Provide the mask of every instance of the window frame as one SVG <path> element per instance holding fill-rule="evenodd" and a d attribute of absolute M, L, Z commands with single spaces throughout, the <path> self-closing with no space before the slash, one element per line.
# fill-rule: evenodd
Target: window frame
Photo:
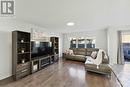
<path fill-rule="evenodd" d="M 83 38 L 85 37 L 81 37 L 77 38 L 70 38 L 70 44 L 70 48 L 94 48 L 96 47 L 96 38 L 93 37 L 89 38 L 91 37 Z M 88 39 L 92 40 L 91 44 L 89 45 L 92 45 L 88 47 L 87 44 L 88 46 L 87 41 Z M 72 42 L 71 41 L 75 40 L 73 41 L 75 41 L 75 47 L 72 47 Z M 80 41 L 84 40 L 83 44 L 82 42 L 80 43 L 79 44 L 80 39 L 82 40 Z M 80 47 L 81 44 L 82 46 L 84 43 L 84 46 L 82 47 L 83 46 Z"/>

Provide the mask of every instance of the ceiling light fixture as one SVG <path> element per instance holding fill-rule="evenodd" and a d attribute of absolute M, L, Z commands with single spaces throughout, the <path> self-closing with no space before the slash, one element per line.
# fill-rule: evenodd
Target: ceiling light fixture
<path fill-rule="evenodd" d="M 73 22 L 69 22 L 68 21 L 67 26 L 74 26 L 76 24 Z"/>

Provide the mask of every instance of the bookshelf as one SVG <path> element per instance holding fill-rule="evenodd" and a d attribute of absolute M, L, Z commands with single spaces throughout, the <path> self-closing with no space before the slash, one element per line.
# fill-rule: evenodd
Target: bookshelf
<path fill-rule="evenodd" d="M 31 57 L 30 44 L 31 46 L 30 39 L 30 33 L 21 31 L 13 31 L 12 34 L 12 61 L 13 67 L 12 65 L 13 71 L 12 69 L 13 75 L 14 80 L 16 80 L 24 77 L 30 74 L 30 62 L 31 58 L 30 55 Z"/>
<path fill-rule="evenodd" d="M 53 51 L 55 58 L 54 57 L 55 61 L 58 61 L 59 55 L 59 38 L 57 37 L 51 37 L 50 40 L 52 43 Z"/>

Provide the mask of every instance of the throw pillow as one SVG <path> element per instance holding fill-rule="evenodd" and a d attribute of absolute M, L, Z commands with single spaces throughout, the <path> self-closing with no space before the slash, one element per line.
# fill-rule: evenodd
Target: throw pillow
<path fill-rule="evenodd" d="M 67 55 L 69 55 L 69 51 L 67 49 L 64 54 Z"/>
<path fill-rule="evenodd" d="M 73 50 L 69 50 L 69 55 L 74 55 Z"/>
<path fill-rule="evenodd" d="M 91 54 L 91 57 L 94 59 L 96 59 L 97 55 L 97 51 L 93 51 Z"/>

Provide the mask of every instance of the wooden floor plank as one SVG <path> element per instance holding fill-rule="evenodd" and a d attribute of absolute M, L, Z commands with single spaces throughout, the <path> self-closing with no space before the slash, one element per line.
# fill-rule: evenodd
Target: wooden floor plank
<path fill-rule="evenodd" d="M 69 61 L 64 61 L 60 60 L 60 61 L 56 63 L 51 65 L 40 71 L 26 77 L 20 80 L 12 82 L 8 84 L 2 85 L 0 87 L 120 87 L 120 85 L 113 74 L 111 77 L 112 78 L 109 78 L 106 76 L 93 73 L 89 73 L 85 71 L 84 65 L 85 64 L 81 62 Z"/>

